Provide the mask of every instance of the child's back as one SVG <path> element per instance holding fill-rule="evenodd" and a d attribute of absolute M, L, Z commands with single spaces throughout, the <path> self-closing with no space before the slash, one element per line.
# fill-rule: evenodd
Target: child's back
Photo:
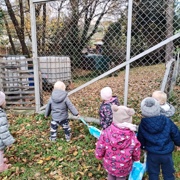
<path fill-rule="evenodd" d="M 132 165 L 134 161 L 139 161 L 140 159 L 140 144 L 135 134 L 136 127 L 137 126 L 132 124 L 132 116 L 135 112 L 134 109 L 128 108 L 124 106 L 120 106 L 112 105 L 113 117 L 113 121 L 111 125 L 109 127 L 102 131 L 101 135 L 97 143 L 96 144 L 96 148 L 95 155 L 97 159 L 103 159 L 103 165 L 106 170 L 108 173 L 108 180 L 114 177 L 122 177 L 123 180 L 127 179 L 126 178 L 129 174 L 132 168 Z"/>
<path fill-rule="evenodd" d="M 121 104 L 119 102 L 117 96 L 112 96 L 112 91 L 110 87 L 106 87 L 101 90 L 101 98 L 103 101 L 100 107 L 99 112 L 100 120 L 100 124 L 103 129 L 107 129 L 106 128 L 111 125 L 113 117 L 112 114 L 111 106 L 112 104 L 119 105 Z"/>
<path fill-rule="evenodd" d="M 143 117 L 140 123 L 138 131 L 138 140 L 140 141 L 142 149 L 147 151 L 147 163 L 149 178 L 149 180 L 155 180 L 159 178 L 160 168 L 162 168 L 162 172 L 165 180 L 168 176 L 171 180 L 174 180 L 174 176 L 173 174 L 174 172 L 172 156 L 172 152 L 174 151 L 174 145 L 180 146 L 180 132 L 177 126 L 168 118 L 167 117 L 160 114 L 161 109 L 158 101 L 151 97 L 149 97 L 144 99 L 141 103 L 141 109 Z"/>

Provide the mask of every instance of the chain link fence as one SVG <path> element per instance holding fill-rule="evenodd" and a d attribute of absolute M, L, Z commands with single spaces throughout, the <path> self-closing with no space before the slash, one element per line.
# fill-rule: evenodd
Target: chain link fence
<path fill-rule="evenodd" d="M 140 109 L 140 103 L 146 96 L 151 96 L 153 91 L 163 89 L 168 95 L 168 102 L 175 106 L 176 110 L 176 114 L 173 118 L 177 120 L 179 118 L 180 110 L 179 53 L 179 48 L 180 40 L 179 36 L 180 26 L 180 5 L 179 1 L 170 0 L 166 1 L 162 0 L 140 0 L 134 0 L 132 6 L 132 16 L 130 8 L 132 1 L 124 0 L 101 0 L 79 1 L 74 0 L 60 1 L 48 1 L 43 3 L 34 0 L 35 12 L 35 18 L 32 22 L 36 25 L 37 53 L 40 76 L 40 97 L 42 106 L 46 104 L 52 91 L 53 85 L 58 79 L 64 81 L 70 94 L 71 99 L 79 111 L 81 115 L 98 118 L 98 110 L 101 103 L 100 95 L 100 91 L 104 86 L 109 86 L 113 89 L 113 94 L 118 96 L 120 103 L 124 104 L 124 96 L 127 96 L 127 105 L 136 110 L 137 120 L 141 116 Z M 166 63 L 174 60 L 168 73 L 166 71 Z M 76 92 L 76 89 L 83 86 L 85 84 L 84 88 Z M 167 75 L 166 80 L 163 76 Z M 128 61 L 131 62 L 128 66 Z"/>

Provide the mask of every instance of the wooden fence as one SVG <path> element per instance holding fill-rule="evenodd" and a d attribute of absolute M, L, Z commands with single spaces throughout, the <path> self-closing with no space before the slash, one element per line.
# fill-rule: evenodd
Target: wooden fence
<path fill-rule="evenodd" d="M 32 59 L 14 57 L 6 58 L 0 58 L 0 90 L 4 92 L 6 95 L 6 108 L 9 109 L 35 109 L 35 101 L 34 80 L 34 76 Z"/>

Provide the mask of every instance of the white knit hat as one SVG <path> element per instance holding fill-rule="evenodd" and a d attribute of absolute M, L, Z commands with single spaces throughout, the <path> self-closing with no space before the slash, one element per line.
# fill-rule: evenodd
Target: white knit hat
<path fill-rule="evenodd" d="M 129 108 L 125 106 L 121 106 L 113 105 L 111 106 L 113 115 L 113 121 L 115 124 L 127 122 L 128 123 L 132 123 L 132 117 L 135 113 L 134 109 L 133 108 Z"/>
<path fill-rule="evenodd" d="M 66 85 L 61 81 L 57 81 L 54 85 L 54 89 L 58 90 L 62 90 L 65 91 L 66 87 Z"/>
<path fill-rule="evenodd" d="M 151 97 L 148 97 L 144 99 L 143 100 L 141 103 L 141 107 L 142 115 L 145 117 L 150 117 L 159 116 L 160 114 L 160 106 L 159 102 L 155 99 Z"/>
<path fill-rule="evenodd" d="M 5 101 L 5 95 L 1 90 L 0 92 L 0 106 L 2 106 Z"/>
<path fill-rule="evenodd" d="M 100 92 L 102 100 L 110 100 L 112 97 L 112 89 L 110 87 L 106 87 L 100 90 L 102 91 Z"/>

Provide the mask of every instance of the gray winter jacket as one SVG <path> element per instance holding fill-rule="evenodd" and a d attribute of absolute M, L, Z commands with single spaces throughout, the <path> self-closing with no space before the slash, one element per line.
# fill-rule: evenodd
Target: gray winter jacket
<path fill-rule="evenodd" d="M 68 97 L 68 93 L 66 91 L 60 90 L 53 90 L 52 94 L 50 98 L 45 111 L 45 115 L 46 117 L 50 115 L 51 112 L 52 118 L 54 121 L 58 121 L 60 122 L 64 120 L 68 119 L 68 108 L 74 116 L 76 116 L 78 115 L 78 111 L 77 110 L 72 103 Z"/>
<path fill-rule="evenodd" d="M 10 145 L 14 143 L 15 141 L 15 140 L 9 131 L 8 126 L 9 128 L 9 126 L 6 115 L 5 111 L 0 107 L 0 150 L 3 150 L 5 147 Z"/>

